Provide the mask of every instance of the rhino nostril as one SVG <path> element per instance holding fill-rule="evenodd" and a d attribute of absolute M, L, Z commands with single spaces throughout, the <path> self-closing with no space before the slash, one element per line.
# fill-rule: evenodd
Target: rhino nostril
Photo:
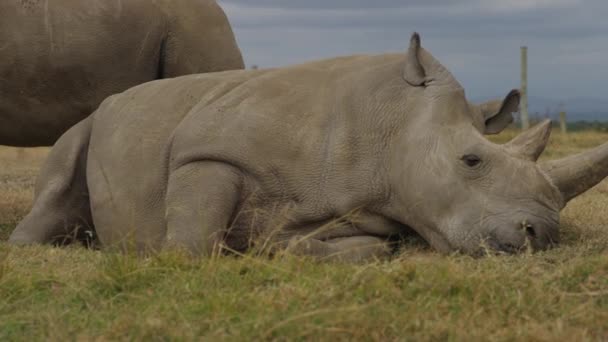
<path fill-rule="evenodd" d="M 528 236 L 532 238 L 536 238 L 537 236 L 536 231 L 532 225 L 530 224 L 525 224 L 524 227 L 525 231 Z"/>

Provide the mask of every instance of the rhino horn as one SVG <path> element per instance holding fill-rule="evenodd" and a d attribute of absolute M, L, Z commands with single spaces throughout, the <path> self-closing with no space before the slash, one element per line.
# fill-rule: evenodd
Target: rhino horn
<path fill-rule="evenodd" d="M 403 77 L 411 86 L 446 86 L 454 88 L 456 90 L 462 90 L 463 88 L 448 70 L 442 65 L 427 51 L 421 47 L 421 42 L 420 35 L 415 31 L 410 40 L 410 45 L 408 51 L 406 63 L 403 73 Z"/>
<path fill-rule="evenodd" d="M 561 193 L 565 203 L 594 186 L 604 179 L 608 174 L 608 142 L 597 147 L 587 151 L 561 159 L 542 163 L 540 167 L 559 190 Z"/>
<path fill-rule="evenodd" d="M 551 121 L 547 119 L 532 128 L 523 132 L 503 146 L 511 153 L 526 160 L 535 161 L 538 159 L 544 150 L 548 142 L 551 131 Z"/>

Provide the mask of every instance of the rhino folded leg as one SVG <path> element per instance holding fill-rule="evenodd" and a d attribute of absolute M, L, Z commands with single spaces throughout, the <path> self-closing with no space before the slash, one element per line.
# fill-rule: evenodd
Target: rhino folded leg
<path fill-rule="evenodd" d="M 19 245 L 55 243 L 64 244 L 76 238 L 86 229 L 93 230 L 86 175 L 86 166 L 87 154 L 91 129 L 91 119 L 85 119 L 66 132 L 55 145 L 38 177 L 35 192 L 35 196 L 33 208 L 12 233 L 9 239 L 9 243 Z"/>
<path fill-rule="evenodd" d="M 392 248 L 390 243 L 384 239 L 372 236 L 354 236 L 352 237 L 337 238 L 324 241 L 312 238 L 295 237 L 291 239 L 287 248 L 287 252 L 295 255 L 316 257 L 321 260 L 356 263 L 377 260 L 388 259 L 392 253 Z"/>
<path fill-rule="evenodd" d="M 184 249 L 196 255 L 209 255 L 216 251 L 223 239 L 232 216 L 238 203 L 241 184 L 241 177 L 240 172 L 230 165 L 207 161 L 201 161 L 187 164 L 170 173 L 166 201 L 167 236 L 164 249 Z"/>

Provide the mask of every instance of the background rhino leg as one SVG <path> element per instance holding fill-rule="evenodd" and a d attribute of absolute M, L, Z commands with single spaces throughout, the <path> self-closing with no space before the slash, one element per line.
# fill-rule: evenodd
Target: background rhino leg
<path fill-rule="evenodd" d="M 371 236 L 357 236 L 331 239 L 324 241 L 312 238 L 304 238 L 300 236 L 291 239 L 287 248 L 287 252 L 296 255 L 305 256 L 309 256 L 329 261 L 350 262 L 354 263 L 365 262 L 376 260 L 388 259 L 392 253 L 392 248 L 390 242 L 382 238 Z"/>
<path fill-rule="evenodd" d="M 216 251 L 216 249 L 223 240 L 238 202 L 241 185 L 241 176 L 239 171 L 229 165 L 216 162 L 202 161 L 187 164 L 170 173 L 166 199 L 167 235 L 165 249 L 184 249 L 196 255 L 208 255 Z"/>
<path fill-rule="evenodd" d="M 86 164 L 91 127 L 91 119 L 85 119 L 66 132 L 58 141 L 50 153 L 47 160 L 38 177 L 35 190 L 34 205 L 30 212 L 19 224 L 9 239 L 9 243 L 22 245 L 51 243 L 66 244 L 76 239 L 85 239 L 85 231 L 93 235 L 93 226 L 90 208 L 86 175 Z"/>

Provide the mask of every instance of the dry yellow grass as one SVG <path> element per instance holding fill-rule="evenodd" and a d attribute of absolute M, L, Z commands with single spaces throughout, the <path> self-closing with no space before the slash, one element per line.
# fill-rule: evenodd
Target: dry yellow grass
<path fill-rule="evenodd" d="M 178 255 L 164 254 L 146 259 L 73 247 L 61 249 L 46 247 L 14 248 L 0 242 L 0 340 L 116 340 L 307 340 L 574 340 L 608 340 L 608 180 L 568 204 L 562 215 L 563 242 L 559 248 L 546 252 L 516 256 L 475 259 L 461 255 L 443 256 L 416 244 L 406 247 L 401 256 L 390 262 L 362 265 L 320 264 L 301 258 L 268 259 L 250 256 L 195 260 Z M 29 150 L 21 157 L 15 149 L 0 148 L 0 240 L 5 239 L 30 206 L 35 175 L 46 153 L 45 149 Z M 608 141 L 608 134 L 587 132 L 567 135 L 553 134 L 546 158 L 560 157 Z M 501 142 L 516 134 L 510 131 L 492 139 Z"/>
<path fill-rule="evenodd" d="M 38 172 L 48 153 L 49 148 L 22 149 L 5 147 L 0 146 L 0 241 L 4 240 L 8 237 L 8 233 L 27 212 L 31 205 L 33 197 L 35 180 Z"/>

